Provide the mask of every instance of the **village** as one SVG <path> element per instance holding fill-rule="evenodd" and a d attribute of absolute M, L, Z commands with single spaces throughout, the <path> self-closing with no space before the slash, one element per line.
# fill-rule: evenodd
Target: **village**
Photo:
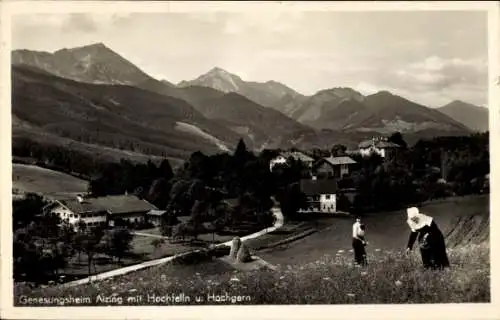
<path fill-rule="evenodd" d="M 40 213 L 42 217 L 56 216 L 60 227 L 69 227 L 75 235 L 70 237 L 74 242 L 79 236 L 106 240 L 96 240 L 94 252 L 89 249 L 81 248 L 76 261 L 76 255 L 63 265 L 69 273 L 66 280 L 75 279 L 98 272 L 103 272 L 122 266 L 165 257 L 194 250 L 201 247 L 228 242 L 236 236 L 243 236 L 270 228 L 276 220 L 288 216 L 288 226 L 293 229 L 298 223 L 290 222 L 300 216 L 307 216 L 306 220 L 315 221 L 313 226 L 302 226 L 304 232 L 310 232 L 320 225 L 317 221 L 327 219 L 325 226 L 332 223 L 329 219 L 336 217 L 349 217 L 357 191 L 350 176 L 361 168 L 354 157 L 368 158 L 374 155 L 382 158 L 390 158 L 400 146 L 380 137 L 359 143 L 359 149 L 350 151 L 343 148 L 336 150 L 327 157 L 315 158 L 297 150 L 276 152 L 268 159 L 267 168 L 269 174 L 277 174 L 281 177 L 293 167 L 300 169 L 294 179 L 298 194 L 289 194 L 286 198 L 275 196 L 269 209 L 261 208 L 257 201 L 256 206 L 252 205 L 243 197 L 228 197 L 228 192 L 223 189 L 206 185 L 202 187 L 209 196 L 203 196 L 186 207 L 181 200 L 178 205 L 172 205 L 175 201 L 171 190 L 169 205 L 165 207 L 157 204 L 166 203 L 136 192 L 98 196 L 88 192 L 58 192 L 38 193 L 44 204 Z M 113 245 L 119 245 L 119 265 L 115 259 L 109 260 L 104 253 L 110 250 Z M 194 185 L 188 185 L 180 194 L 191 194 Z M 72 250 L 79 245 L 70 244 Z M 203 202 L 209 205 L 196 205 Z M 103 238 L 102 232 L 109 235 Z M 109 247 L 106 250 L 98 246 Z M 212 200 L 215 193 L 217 200 Z M 104 245 L 101 241 L 109 241 Z"/>
<path fill-rule="evenodd" d="M 322 158 L 316 161 L 311 157 L 300 151 L 282 152 L 268 163 L 270 172 L 277 166 L 284 165 L 289 161 L 293 160 L 301 162 L 304 166 L 300 183 L 300 190 L 307 196 L 307 206 L 299 212 L 341 214 L 349 214 L 349 205 L 343 207 L 342 200 L 346 197 L 349 204 L 353 202 L 357 190 L 352 186 L 339 184 L 339 181 L 347 180 L 352 172 L 358 169 L 357 162 L 348 155 L 356 154 L 366 157 L 376 154 L 382 157 L 391 157 L 400 146 L 379 137 L 359 143 L 359 150 L 345 151 L 345 155 Z M 101 227 L 111 227 L 125 223 L 126 225 L 137 229 L 158 228 L 166 211 L 158 208 L 153 204 L 132 194 L 112 195 L 101 197 L 92 197 L 86 194 L 79 194 L 73 195 L 65 193 L 48 195 L 49 204 L 42 209 L 44 214 L 52 213 L 76 228 L 83 224 L 86 228 Z M 235 199 L 224 199 L 230 204 L 234 204 Z M 339 198 L 341 203 L 339 208 Z"/>

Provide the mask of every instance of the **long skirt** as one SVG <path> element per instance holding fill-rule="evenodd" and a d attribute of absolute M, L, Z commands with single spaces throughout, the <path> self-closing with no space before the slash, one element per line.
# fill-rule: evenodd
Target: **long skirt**
<path fill-rule="evenodd" d="M 358 239 L 354 238 L 353 239 L 352 243 L 354 254 L 354 256 L 356 264 L 362 265 L 366 265 L 367 264 L 365 247 L 362 241 Z"/>
<path fill-rule="evenodd" d="M 424 268 L 437 269 L 443 269 L 450 266 L 446 250 L 445 242 L 444 237 L 442 233 L 435 223 L 432 223 L 431 225 L 422 237 L 420 244 L 420 251 Z"/>

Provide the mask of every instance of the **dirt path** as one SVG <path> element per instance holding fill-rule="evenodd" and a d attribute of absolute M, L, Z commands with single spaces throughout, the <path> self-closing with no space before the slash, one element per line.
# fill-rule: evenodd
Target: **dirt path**
<path fill-rule="evenodd" d="M 147 233 L 136 232 L 132 232 L 133 235 L 148 237 L 154 238 L 163 239 L 167 240 L 170 239 L 169 237 L 165 236 L 158 235 Z"/>
<path fill-rule="evenodd" d="M 135 271 L 166 263 L 171 261 L 179 257 L 187 255 L 193 252 L 198 252 L 201 250 L 194 250 L 192 251 L 179 254 L 159 259 L 143 262 L 139 264 L 113 270 L 74 281 L 66 283 L 64 286 L 74 286 L 84 284 L 95 281 L 99 281 L 105 279 L 129 273 Z M 283 214 L 279 208 L 276 207 L 271 209 L 272 213 L 276 218 L 275 222 L 273 226 L 243 237 L 241 237 L 241 241 L 245 241 L 250 239 L 254 239 L 270 232 L 272 232 L 283 226 L 284 222 Z M 224 246 L 222 245 L 230 246 L 232 241 L 232 240 L 216 245 L 217 246 Z M 259 256 L 255 258 L 262 260 Z"/>

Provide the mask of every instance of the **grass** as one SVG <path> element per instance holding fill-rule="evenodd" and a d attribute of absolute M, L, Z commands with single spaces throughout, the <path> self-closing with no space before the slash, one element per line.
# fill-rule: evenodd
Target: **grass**
<path fill-rule="evenodd" d="M 32 165 L 16 164 L 14 163 L 12 168 L 13 174 L 13 188 L 25 193 L 33 192 L 34 193 L 76 193 L 81 192 L 83 193 L 87 191 L 88 182 L 77 178 L 67 174 L 47 169 Z"/>
<path fill-rule="evenodd" d="M 119 262 L 104 254 L 97 254 L 94 258 L 95 263 L 91 264 L 91 274 L 98 274 L 119 268 L 137 264 L 147 261 L 168 257 L 173 255 L 192 251 L 207 247 L 212 238 L 211 234 L 204 234 L 199 237 L 199 241 L 192 243 L 188 241 L 178 242 L 172 242 L 165 240 L 163 244 L 155 248 L 152 242 L 155 238 L 146 236 L 136 235 L 132 239 L 130 252 L 123 257 Z M 63 269 L 59 270 L 61 275 L 64 275 L 67 281 L 88 277 L 88 259 L 86 253 L 81 253 L 79 257 L 75 255 L 68 261 L 68 265 Z M 222 238 L 216 239 L 220 243 Z M 149 232 L 155 229 L 148 229 Z M 204 238 L 210 239 L 205 241 Z"/>
<path fill-rule="evenodd" d="M 489 196 L 477 196 L 464 199 L 429 204 L 421 207 L 421 211 L 434 217 L 437 224 L 445 236 L 447 247 L 452 247 L 483 242 L 489 239 Z M 337 218 L 330 221 L 329 226 L 305 238 L 267 250 L 257 253 L 265 260 L 274 264 L 297 264 L 307 262 L 314 262 L 329 254 L 334 254 L 339 250 L 351 250 L 351 233 L 352 219 Z M 406 214 L 403 209 L 399 211 L 371 214 L 363 217 L 363 221 L 366 225 L 367 229 L 366 237 L 369 243 L 366 249 L 369 256 L 377 253 L 376 250 L 387 251 L 405 249 L 409 235 L 409 230 L 406 224 Z"/>
<path fill-rule="evenodd" d="M 207 300 L 198 302 L 194 301 L 195 296 L 207 297 L 208 294 L 249 297 L 249 301 L 236 302 L 247 304 L 367 304 L 390 303 L 437 303 L 490 302 L 490 279 L 489 244 L 483 243 L 448 250 L 452 267 L 444 271 L 428 271 L 422 269 L 418 254 L 407 256 L 397 251 L 383 252 L 365 268 L 357 268 L 352 265 L 351 254 L 341 253 L 334 255 L 326 255 L 317 261 L 295 266 L 283 265 L 276 271 L 265 270 L 246 272 L 230 270 L 228 266 L 218 260 L 213 260 L 197 266 L 172 264 L 160 266 L 96 283 L 74 287 L 49 287 L 35 290 L 20 286 L 15 288 L 16 297 L 75 296 L 90 296 L 94 302 L 98 295 L 105 296 L 124 297 L 123 304 L 147 304 L 146 297 L 152 295 L 163 296 L 167 294 L 184 295 L 192 298 L 184 304 L 213 304 Z M 126 297 L 140 295 L 144 297 L 142 303 L 127 301 Z M 15 298 L 17 306 L 20 300 Z M 214 303 L 232 303 L 231 301 Z"/>
<path fill-rule="evenodd" d="M 91 284 L 74 287 L 55 286 L 32 289 L 22 284 L 15 285 L 15 296 L 25 295 L 33 297 L 72 295 L 84 296 L 111 295 L 117 296 L 182 293 L 187 296 L 204 295 L 211 293 L 250 296 L 250 304 L 331 304 L 360 303 L 421 303 L 486 302 L 490 300 L 489 225 L 489 196 L 471 198 L 426 205 L 421 210 L 433 216 L 446 237 L 452 268 L 443 272 L 423 271 L 418 253 L 407 256 L 400 252 L 405 248 L 409 231 L 402 211 L 368 215 L 363 218 L 367 226 L 367 237 L 370 244 L 367 248 L 369 267 L 360 269 L 353 267 L 350 238 L 351 219 L 326 217 L 288 224 L 284 228 L 247 242 L 252 251 L 269 263 L 278 266 L 278 271 L 265 270 L 244 272 L 234 270 L 227 264 L 217 259 L 197 264 L 171 263 L 143 270 Z M 312 229 L 318 230 L 313 234 L 289 243 L 284 239 Z M 143 237 L 148 241 L 143 245 L 149 245 L 151 238 Z"/>

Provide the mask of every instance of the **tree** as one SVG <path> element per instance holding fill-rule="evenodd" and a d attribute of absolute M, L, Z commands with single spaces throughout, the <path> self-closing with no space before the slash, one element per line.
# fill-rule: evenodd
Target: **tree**
<path fill-rule="evenodd" d="M 95 255 L 99 250 L 99 246 L 104 235 L 103 229 L 99 228 L 94 228 L 89 230 L 85 230 L 82 235 L 82 250 L 87 256 L 88 275 L 91 276 L 91 266 L 94 261 L 93 259 Z"/>
<path fill-rule="evenodd" d="M 233 154 L 235 158 L 242 158 L 246 157 L 248 151 L 245 143 L 243 139 L 241 137 L 236 147 L 234 154 Z"/>
<path fill-rule="evenodd" d="M 334 157 L 344 156 L 347 149 L 347 147 L 343 145 L 339 144 L 336 144 L 332 147 L 331 152 L 331 156 Z"/>
<path fill-rule="evenodd" d="M 178 218 L 177 218 L 173 212 L 173 211 L 168 208 L 167 209 L 160 222 L 160 230 L 162 235 L 165 236 L 171 237 L 172 236 L 173 226 L 177 225 L 179 222 Z"/>
<path fill-rule="evenodd" d="M 163 178 L 168 181 L 169 180 L 174 176 L 173 170 L 171 166 L 169 161 L 166 159 L 164 159 L 160 164 L 159 168 L 158 169 L 159 174 L 158 174 L 160 178 Z"/>
<path fill-rule="evenodd" d="M 305 195 L 300 189 L 299 183 L 294 183 L 289 185 L 282 188 L 278 193 L 276 199 L 279 201 L 281 210 L 285 218 L 296 219 L 297 215 L 299 209 L 303 209 L 307 207 L 307 200 Z"/>
<path fill-rule="evenodd" d="M 197 200 L 196 200 L 192 208 L 191 213 L 190 226 L 192 227 L 191 230 L 192 234 L 196 240 L 199 233 L 201 233 L 203 228 L 202 229 L 203 216 L 207 206 L 207 203 L 203 201 Z"/>
<path fill-rule="evenodd" d="M 164 243 L 164 239 L 156 238 L 151 241 L 151 245 L 156 249 L 157 249 L 163 245 Z"/>
<path fill-rule="evenodd" d="M 42 209 L 47 203 L 42 197 L 36 194 L 32 193 L 28 193 L 25 198 L 21 200 L 17 200 L 13 201 L 13 222 L 14 228 L 24 227 L 31 222 L 36 220 L 36 217 L 42 213 Z"/>
<path fill-rule="evenodd" d="M 203 183 L 199 180 L 194 180 L 196 181 L 182 179 L 174 182 L 170 191 L 170 200 L 168 206 L 169 210 L 172 210 L 176 215 L 185 215 L 189 214 L 195 199 L 197 195 L 196 191 L 200 190 L 200 183 Z"/>
<path fill-rule="evenodd" d="M 407 144 L 404 140 L 401 133 L 399 132 L 394 132 L 388 139 L 388 141 L 396 144 L 400 146 L 404 149 L 407 149 Z"/>
<path fill-rule="evenodd" d="M 133 236 L 127 227 L 120 227 L 112 230 L 110 240 L 110 254 L 118 258 L 119 263 L 124 254 L 128 252 L 131 248 L 131 243 Z"/>
<path fill-rule="evenodd" d="M 153 204 L 160 209 L 164 208 L 168 205 L 169 201 L 169 195 L 171 187 L 168 181 L 164 178 L 160 178 L 155 180 L 154 180 L 146 196 L 146 200 Z"/>

